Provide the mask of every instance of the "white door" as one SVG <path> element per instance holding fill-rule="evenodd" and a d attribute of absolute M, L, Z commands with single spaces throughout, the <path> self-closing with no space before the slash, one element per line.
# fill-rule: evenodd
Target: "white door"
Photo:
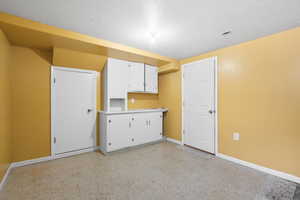
<path fill-rule="evenodd" d="M 215 153 L 215 58 L 210 58 L 192 63 L 187 64 L 183 66 L 183 102 L 184 132 L 184 144 L 212 153 Z"/>
<path fill-rule="evenodd" d="M 110 58 L 108 60 L 108 69 L 107 67 L 108 73 L 108 94 L 109 98 L 111 98 L 122 99 L 127 97 L 128 81 L 129 71 L 128 67 L 128 63 L 127 61 Z"/>
<path fill-rule="evenodd" d="M 154 66 L 146 65 L 145 66 L 145 92 L 154 93 L 158 93 L 158 68 Z"/>
<path fill-rule="evenodd" d="M 96 146 L 96 72 L 92 71 L 87 71 L 68 68 L 52 67 L 52 118 L 53 140 L 52 145 L 54 154 L 59 154 L 88 148 Z"/>
<path fill-rule="evenodd" d="M 144 88 L 145 80 L 144 75 L 145 77 L 144 70 L 144 64 L 142 63 L 129 62 L 129 79 L 128 92 L 144 92 Z"/>
<path fill-rule="evenodd" d="M 130 135 L 131 127 L 131 115 L 126 114 L 123 114 L 119 115 L 111 115 L 107 117 L 107 125 L 108 123 L 107 130 L 107 150 L 108 152 L 113 151 L 130 146 L 131 144 L 131 139 Z"/>

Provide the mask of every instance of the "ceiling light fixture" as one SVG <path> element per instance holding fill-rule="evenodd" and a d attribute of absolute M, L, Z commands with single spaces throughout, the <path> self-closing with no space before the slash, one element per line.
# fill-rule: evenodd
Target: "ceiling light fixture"
<path fill-rule="evenodd" d="M 150 39 L 151 43 L 154 43 L 156 41 L 158 34 L 154 32 L 149 32 Z"/>

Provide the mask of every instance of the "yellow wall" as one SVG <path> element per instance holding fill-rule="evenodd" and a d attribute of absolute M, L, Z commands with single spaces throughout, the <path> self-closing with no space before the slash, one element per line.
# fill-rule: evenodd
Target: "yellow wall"
<path fill-rule="evenodd" d="M 108 57 L 104 56 L 82 52 L 67 49 L 59 48 L 54 48 L 53 53 L 53 65 L 60 66 L 78 68 L 79 65 L 81 69 L 94 70 L 98 71 L 100 72 L 105 63 Z"/>
<path fill-rule="evenodd" d="M 32 49 L 19 47 L 12 47 L 13 53 L 12 67 L 13 109 L 13 161 L 21 161 L 50 155 L 50 76 L 51 56 L 51 52 L 44 52 Z"/>
<path fill-rule="evenodd" d="M 164 119 L 164 132 L 165 136 L 178 140 L 181 140 L 181 73 L 182 72 L 178 71 L 172 73 L 160 75 L 159 78 L 159 101 L 160 107 L 168 108 L 168 112 L 165 114 Z"/>
<path fill-rule="evenodd" d="M 158 95 L 156 94 L 152 94 L 134 93 L 129 93 L 128 96 L 128 109 L 141 109 L 146 108 L 144 109 L 158 108 L 160 107 Z M 133 104 L 131 101 L 131 99 L 133 99 L 135 100 Z"/>
<path fill-rule="evenodd" d="M 219 70 L 219 149 L 221 153 L 277 170 L 289 173 L 300 177 L 300 147 L 299 143 L 300 139 L 300 94 L 299 90 L 300 82 L 300 28 L 296 28 L 291 30 L 238 45 L 222 49 L 202 55 L 180 61 L 182 64 L 213 56 L 218 56 Z M 232 141 L 232 132 L 240 132 L 240 141 Z M 168 73 L 166 76 L 174 76 Z"/>
<path fill-rule="evenodd" d="M 12 126 L 11 122 L 12 118 L 11 112 L 12 108 L 11 101 L 11 92 L 10 71 L 11 47 L 4 33 L 0 30 L 0 103 L 0 160 L 0 183 L 8 167 L 11 162 L 12 150 L 11 146 L 12 130 L 11 131 Z"/>

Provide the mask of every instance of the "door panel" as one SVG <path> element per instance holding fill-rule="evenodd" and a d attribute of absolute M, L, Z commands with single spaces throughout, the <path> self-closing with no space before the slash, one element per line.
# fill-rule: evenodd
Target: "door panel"
<path fill-rule="evenodd" d="M 160 139 L 161 139 L 162 135 L 162 122 L 161 113 L 156 113 L 156 112 L 154 113 L 147 113 L 145 114 L 146 122 L 145 140 L 145 143 L 156 141 Z"/>
<path fill-rule="evenodd" d="M 153 70 L 152 74 L 153 72 L 152 76 L 152 80 L 153 78 L 152 83 L 153 86 L 152 91 L 154 93 L 158 93 L 158 68 L 156 67 L 155 66 Z"/>
<path fill-rule="evenodd" d="M 133 145 L 136 145 L 143 144 L 155 141 L 162 139 L 162 113 L 158 113 L 154 112 L 156 113 L 137 113 L 133 115 L 132 116 L 132 125 L 131 132 L 134 139 Z"/>
<path fill-rule="evenodd" d="M 184 139 L 184 143 L 188 145 L 192 146 L 211 153 L 215 153 L 215 129 L 214 125 L 215 121 L 215 116 L 214 112 L 215 108 L 215 80 L 214 67 L 215 62 L 213 57 L 208 59 L 206 59 L 185 65 L 183 70 L 184 76 L 184 91 L 183 97 L 184 105 L 184 128 L 185 132 Z"/>
<path fill-rule="evenodd" d="M 53 71 L 53 75 L 55 79 L 55 84 L 54 82 L 52 92 L 53 98 L 52 102 L 53 110 L 52 108 L 54 134 L 56 138 L 56 143 L 54 144 L 54 153 L 58 154 L 92 147 L 96 145 L 96 75 L 91 73 L 87 73 L 75 71 L 67 71 L 55 68 Z"/>
<path fill-rule="evenodd" d="M 148 114 L 149 124 L 149 130 L 150 140 L 152 141 L 156 141 L 162 139 L 162 113 L 154 112 L 156 113 L 150 113 Z"/>
<path fill-rule="evenodd" d="M 125 115 L 112 115 L 107 118 L 107 125 L 108 123 L 107 130 L 107 152 L 112 151 L 127 147 L 131 145 L 131 137 L 130 133 L 131 129 L 131 115 L 123 114 Z"/>
<path fill-rule="evenodd" d="M 129 81 L 128 92 L 144 92 L 144 82 L 145 80 L 144 75 L 145 77 L 144 64 L 142 63 L 136 63 L 133 62 L 129 63 Z"/>
<path fill-rule="evenodd" d="M 135 145 L 139 145 L 145 143 L 146 143 L 147 139 L 146 140 L 147 132 L 147 119 L 146 117 L 147 115 L 143 113 L 137 113 L 133 115 L 132 116 L 132 127 L 131 131 L 132 137 L 134 140 L 132 144 Z"/>

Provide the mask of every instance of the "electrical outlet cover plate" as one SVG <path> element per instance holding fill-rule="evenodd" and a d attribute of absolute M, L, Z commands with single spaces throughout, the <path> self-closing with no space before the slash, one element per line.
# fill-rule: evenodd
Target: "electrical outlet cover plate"
<path fill-rule="evenodd" d="M 238 132 L 234 132 L 236 133 L 233 133 L 233 140 L 237 140 L 236 141 L 240 140 L 240 134 Z"/>
<path fill-rule="evenodd" d="M 131 98 L 131 103 L 134 104 L 135 103 L 135 99 L 133 98 Z"/>

